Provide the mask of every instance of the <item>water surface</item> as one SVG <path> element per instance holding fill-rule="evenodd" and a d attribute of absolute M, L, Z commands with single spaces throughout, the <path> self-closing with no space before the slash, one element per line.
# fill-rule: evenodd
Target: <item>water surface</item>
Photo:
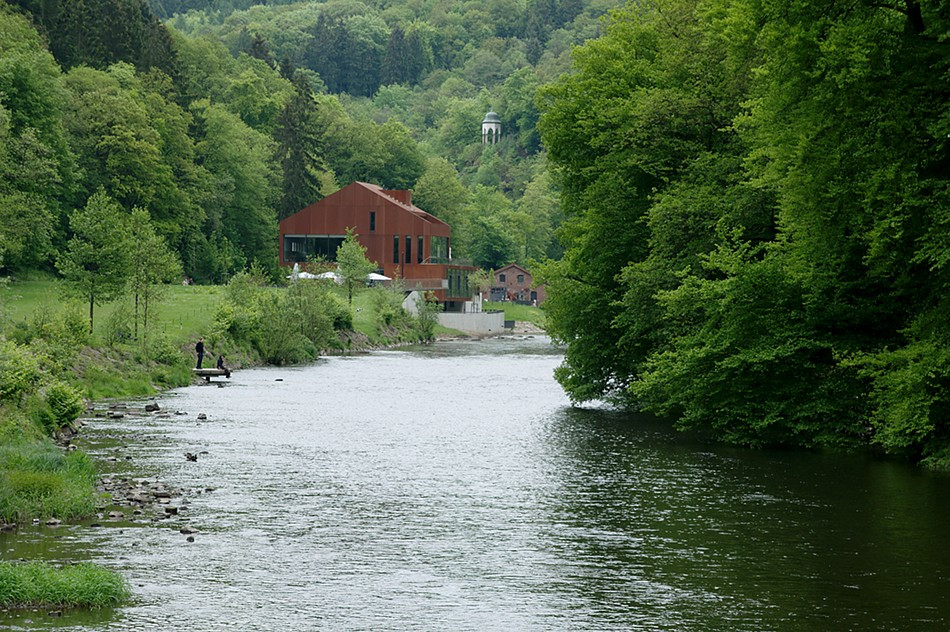
<path fill-rule="evenodd" d="M 43 612 L 0 615 L 0 629 L 154 630 L 941 630 L 950 629 L 950 478 L 870 457 L 787 451 L 748 451 L 713 445 L 672 432 L 664 423 L 604 409 L 573 409 L 551 376 L 562 357 L 544 338 L 501 338 L 322 360 L 307 368 L 240 370 L 225 387 L 197 386 L 172 391 L 159 400 L 163 410 L 188 414 L 97 419 L 84 430 L 83 446 L 99 458 L 111 477 L 145 477 L 184 489 L 179 515 L 153 523 L 145 514 L 132 522 L 99 520 L 100 527 L 35 528 L 0 537 L 0 556 L 95 561 L 120 570 L 134 586 L 135 605 L 113 611 L 51 618 Z M 186 523 L 199 529 L 192 544 L 177 530 Z M 197 462 L 186 461 L 184 451 L 199 454 Z"/>

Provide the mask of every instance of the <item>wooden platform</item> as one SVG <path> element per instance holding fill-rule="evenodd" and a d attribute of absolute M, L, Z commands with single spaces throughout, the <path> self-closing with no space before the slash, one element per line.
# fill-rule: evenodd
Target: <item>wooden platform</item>
<path fill-rule="evenodd" d="M 196 368 L 192 372 L 199 377 L 203 377 L 206 381 L 210 382 L 212 377 L 222 376 L 230 378 L 231 371 L 226 369 L 210 368 L 204 368 L 200 369 Z"/>

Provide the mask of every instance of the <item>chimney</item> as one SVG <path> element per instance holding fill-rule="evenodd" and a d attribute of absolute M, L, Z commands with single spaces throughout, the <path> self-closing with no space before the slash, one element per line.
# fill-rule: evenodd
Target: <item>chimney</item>
<path fill-rule="evenodd" d="M 384 190 L 383 192 L 388 195 L 407 205 L 412 205 L 412 190 Z"/>

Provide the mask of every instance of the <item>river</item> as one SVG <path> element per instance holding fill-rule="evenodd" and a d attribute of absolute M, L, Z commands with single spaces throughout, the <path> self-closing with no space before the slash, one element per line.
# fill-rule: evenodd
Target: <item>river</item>
<path fill-rule="evenodd" d="M 123 572 L 135 591 L 131 607 L 52 618 L 45 612 L 0 613 L 2 629 L 151 630 L 947 630 L 950 625 L 950 477 L 871 456 L 727 448 L 674 432 L 661 422 L 604 408 L 573 408 L 551 376 L 562 355 L 543 337 L 437 343 L 433 346 L 324 359 L 309 367 L 238 370 L 226 386 L 204 385 L 173 390 L 157 399 L 168 416 L 138 415 L 90 421 L 78 443 L 103 463 L 108 477 L 143 477 L 185 490 L 170 502 L 180 513 L 159 521 L 96 519 L 98 526 L 31 527 L 0 536 L 0 557 L 95 561 Z M 193 543 L 178 531 L 185 524 L 197 529 Z"/>

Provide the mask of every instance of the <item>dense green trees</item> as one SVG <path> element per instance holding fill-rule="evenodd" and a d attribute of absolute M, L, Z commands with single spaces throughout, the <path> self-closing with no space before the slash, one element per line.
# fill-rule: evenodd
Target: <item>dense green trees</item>
<path fill-rule="evenodd" d="M 673 416 L 684 426 L 706 428 L 731 441 L 749 444 L 849 445 L 866 442 L 940 463 L 950 459 L 946 410 L 946 244 L 938 229 L 947 208 L 948 102 L 945 84 L 950 58 L 940 42 L 950 23 L 932 4 L 830 6 L 812 2 L 722 2 L 718 0 L 656 0 L 645 8 L 615 13 L 606 34 L 575 53 L 576 72 L 545 92 L 541 131 L 557 169 L 567 215 L 565 260 L 547 267 L 549 322 L 554 333 L 568 344 L 568 355 L 557 375 L 574 400 L 608 398 Z"/>

